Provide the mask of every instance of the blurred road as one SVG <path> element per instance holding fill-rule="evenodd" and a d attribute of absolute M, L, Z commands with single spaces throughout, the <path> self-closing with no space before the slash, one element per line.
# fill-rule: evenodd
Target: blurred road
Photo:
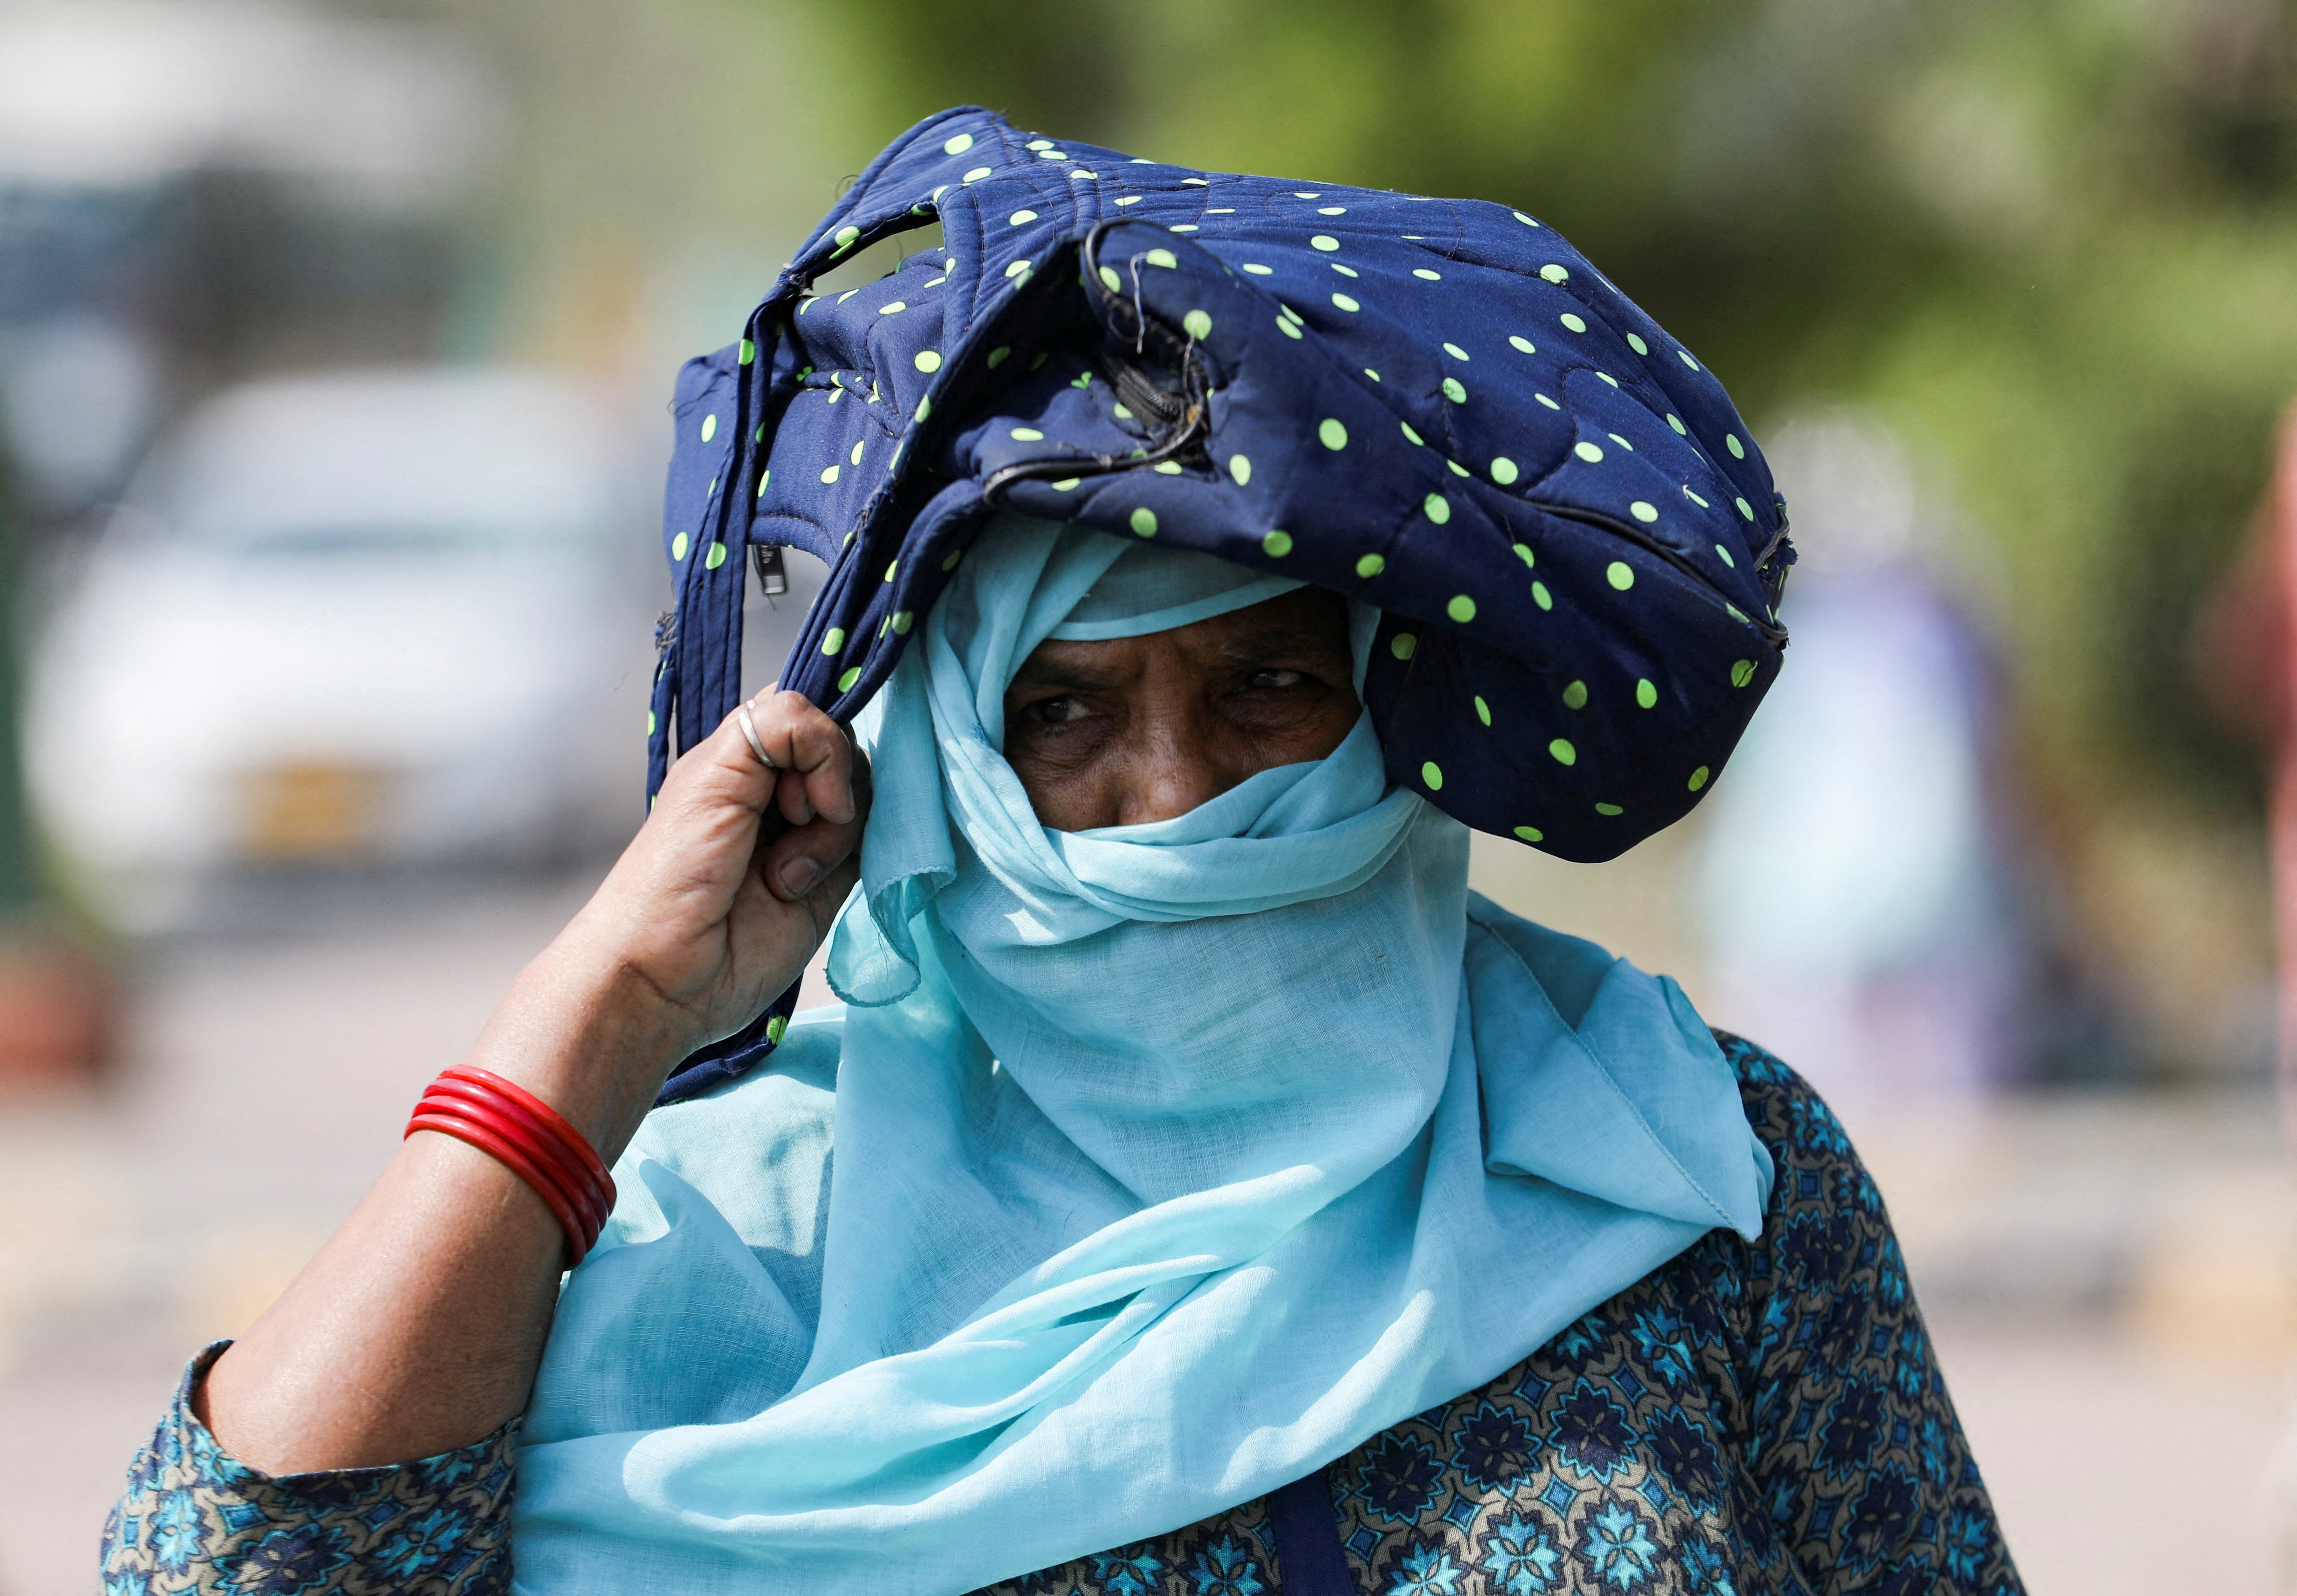
<path fill-rule="evenodd" d="M 505 984 L 580 901 L 587 880 L 369 884 L 272 933 L 220 933 L 151 950 L 135 981 L 134 1053 L 109 1099 L 0 1107 L 0 1498 L 12 1505 L 0 1537 L 0 1594 L 75 1596 L 92 1588 L 95 1533 L 128 1455 L 152 1423 L 191 1350 L 246 1324 L 351 1204 L 390 1153 L 408 1106 L 430 1074 L 458 1057 Z M 2016 1102 L 1992 1111 L 1856 1128 L 1892 1204 L 1955 1392 L 2036 1596 L 2205 1590 L 2220 1596 L 2268 1592 L 2272 1502 L 2297 1323 L 2297 1197 L 2263 1102 L 2128 1098 Z"/>

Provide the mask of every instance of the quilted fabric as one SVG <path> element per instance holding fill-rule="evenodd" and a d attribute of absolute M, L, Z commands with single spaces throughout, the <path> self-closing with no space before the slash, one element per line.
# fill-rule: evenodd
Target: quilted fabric
<path fill-rule="evenodd" d="M 679 377 L 664 531 L 679 600 L 655 687 L 649 783 L 737 703 L 741 603 L 750 547 L 797 547 L 831 567 L 781 680 L 847 720 L 869 700 L 994 506 L 1181 545 L 1361 597 L 1386 615 L 1365 689 L 1391 775 L 1470 826 L 1581 861 L 1607 860 L 1688 812 L 1721 767 L 1780 665 L 1786 636 L 1774 613 L 1791 551 L 1768 471 L 1718 381 L 1548 226 L 1503 206 L 1178 168 L 1021 133 L 977 107 L 923 121 L 879 155 L 811 238 L 733 346 L 688 364 Z M 946 243 L 866 288 L 816 296 L 810 284 L 858 249 L 938 219 Z"/>

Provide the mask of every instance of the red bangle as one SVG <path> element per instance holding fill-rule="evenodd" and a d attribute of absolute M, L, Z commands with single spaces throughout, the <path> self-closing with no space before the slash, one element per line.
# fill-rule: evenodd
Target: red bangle
<path fill-rule="evenodd" d="M 442 1072 L 442 1078 L 457 1080 L 496 1091 L 524 1108 L 551 1131 L 562 1148 L 591 1174 L 592 1181 L 603 1197 L 605 1209 L 610 1211 L 616 1198 L 615 1186 L 607 1169 L 583 1135 L 540 1098 L 498 1074 L 475 1066 L 457 1065 Z"/>
<path fill-rule="evenodd" d="M 549 1206 L 565 1235 L 571 1254 L 567 1267 L 572 1268 L 589 1251 L 585 1230 L 574 1210 L 519 1148 L 472 1121 L 418 1111 L 409 1121 L 406 1133 L 410 1136 L 418 1130 L 429 1130 L 446 1134 L 489 1154 L 515 1172 Z"/>
<path fill-rule="evenodd" d="M 523 1104 L 449 1074 L 443 1074 L 427 1089 L 423 1103 L 429 1108 L 449 1101 L 465 1109 L 509 1120 L 508 1131 L 531 1152 L 543 1155 L 547 1167 L 561 1176 L 565 1196 L 580 1209 L 595 1209 L 602 1217 L 612 1206 L 611 1182 L 594 1173 L 595 1165 L 583 1164 L 552 1131 L 550 1128 Z"/>
<path fill-rule="evenodd" d="M 443 1094 L 436 1082 L 417 1106 L 416 1115 L 426 1121 L 469 1122 L 517 1149 L 536 1173 L 521 1175 L 533 1184 L 539 1181 L 548 1187 L 545 1200 L 555 1195 L 560 1205 L 575 1218 L 575 1227 L 569 1238 L 582 1252 L 593 1244 L 604 1216 L 582 1184 L 556 1164 L 550 1148 L 509 1115 L 499 1099 L 458 1100 Z"/>
<path fill-rule="evenodd" d="M 595 1242 L 613 1205 L 616 1194 L 612 1177 L 585 1138 L 541 1099 L 494 1073 L 467 1065 L 448 1070 L 425 1090 L 405 1134 L 425 1129 L 452 1136 L 493 1156 L 519 1176 L 548 1206 L 564 1231 L 572 1255 L 568 1266 L 580 1262 Z"/>

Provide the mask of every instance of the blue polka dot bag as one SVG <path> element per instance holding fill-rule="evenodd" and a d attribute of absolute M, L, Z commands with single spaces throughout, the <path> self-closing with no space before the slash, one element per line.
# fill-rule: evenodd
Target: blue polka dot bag
<path fill-rule="evenodd" d="M 1793 548 L 1767 467 L 1717 378 L 1549 227 L 1507 206 L 1189 169 L 1022 133 L 970 106 L 926 119 L 881 152 L 812 234 L 733 346 L 688 363 L 679 377 L 664 525 L 678 602 L 654 688 L 648 791 L 739 702 L 742 604 L 752 555 L 798 547 L 830 568 L 780 680 L 848 721 L 877 690 L 976 533 L 996 508 L 1167 542 L 1338 590 L 1384 613 L 1364 690 L 1391 776 L 1467 825 L 1580 862 L 1608 860 L 1685 815 L 1723 765 L 1780 666 L 1788 635 L 1775 615 Z M 811 282 L 867 245 L 939 221 L 945 243 L 864 289 L 816 296 Z M 773 1044 L 794 991 L 744 1032 L 687 1060 L 663 1095 L 682 1098 L 742 1073 Z"/>

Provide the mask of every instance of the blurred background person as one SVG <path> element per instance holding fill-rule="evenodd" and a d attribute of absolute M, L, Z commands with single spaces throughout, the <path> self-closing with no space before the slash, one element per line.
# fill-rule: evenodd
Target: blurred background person
<path fill-rule="evenodd" d="M 1782 613 L 1791 631 L 1794 666 L 1754 725 L 1708 805 L 1698 894 L 1714 990 L 1735 1024 L 1812 1061 L 1807 1073 L 1855 1131 L 1894 1104 L 1964 1103 L 2005 1082 L 2020 1064 L 2017 1008 L 2027 989 L 2015 840 L 1999 807 L 1999 703 L 1991 653 L 1953 588 L 1957 576 L 1922 524 L 1913 469 L 1893 438 L 1864 416 L 1842 412 L 1788 423 L 1767 440 L 1802 551 Z"/>

